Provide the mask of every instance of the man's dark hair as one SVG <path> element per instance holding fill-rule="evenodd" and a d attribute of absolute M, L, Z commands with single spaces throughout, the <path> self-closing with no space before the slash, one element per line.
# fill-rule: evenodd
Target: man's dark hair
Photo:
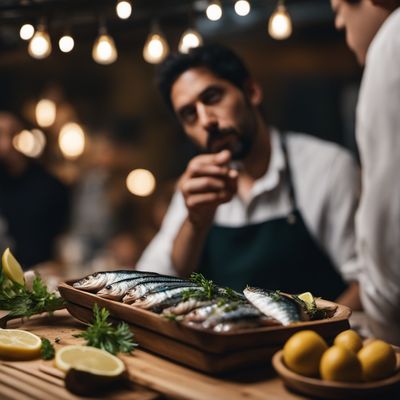
<path fill-rule="evenodd" d="M 156 80 L 160 92 L 168 106 L 173 109 L 170 95 L 172 86 L 182 73 L 190 69 L 198 67 L 205 67 L 217 76 L 230 82 L 243 91 L 244 85 L 250 74 L 243 62 L 233 51 L 221 45 L 213 44 L 190 49 L 189 54 L 175 53 L 171 53 L 158 68 Z"/>

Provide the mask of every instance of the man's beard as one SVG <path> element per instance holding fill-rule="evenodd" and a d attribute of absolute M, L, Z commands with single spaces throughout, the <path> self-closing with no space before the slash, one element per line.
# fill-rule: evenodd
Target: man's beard
<path fill-rule="evenodd" d="M 233 160 L 243 160 L 249 154 L 253 144 L 253 135 L 250 133 L 240 133 L 236 128 L 225 128 L 221 129 L 216 126 L 208 129 L 208 136 L 206 148 L 206 151 L 212 153 L 216 153 L 226 149 L 231 152 Z"/>

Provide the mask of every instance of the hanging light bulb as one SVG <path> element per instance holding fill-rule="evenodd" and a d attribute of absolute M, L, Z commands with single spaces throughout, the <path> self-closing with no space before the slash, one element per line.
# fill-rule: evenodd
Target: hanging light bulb
<path fill-rule="evenodd" d="M 249 1 L 245 0 L 238 0 L 237 2 L 236 0 L 234 7 L 236 14 L 238 14 L 240 16 L 245 16 L 249 14 L 251 7 Z"/>
<path fill-rule="evenodd" d="M 20 34 L 21 39 L 26 40 L 30 40 L 34 34 L 35 32 L 35 31 L 34 27 L 30 24 L 25 24 L 21 26 L 19 34 Z"/>
<path fill-rule="evenodd" d="M 132 12 L 132 6 L 130 2 L 125 0 L 121 0 L 123 1 L 118 1 L 116 8 L 116 12 L 119 18 L 121 19 L 125 19 L 129 18 Z"/>
<path fill-rule="evenodd" d="M 200 33 L 195 30 L 191 29 L 187 29 L 182 35 L 179 44 L 179 51 L 182 53 L 188 53 L 191 47 L 192 48 L 198 47 L 203 44 L 203 40 L 200 34 Z"/>
<path fill-rule="evenodd" d="M 36 120 L 39 126 L 44 127 L 48 127 L 52 125 L 55 121 L 56 117 L 56 104 L 52 100 L 46 99 L 42 99 L 37 103 L 35 111 Z"/>
<path fill-rule="evenodd" d="M 212 21 L 216 21 L 220 19 L 222 16 L 222 9 L 221 4 L 219 0 L 214 0 L 216 1 L 210 1 L 210 2 L 206 10 L 206 14 L 208 19 Z"/>
<path fill-rule="evenodd" d="M 58 141 L 60 149 L 65 157 L 72 159 L 79 157 L 83 153 L 85 146 L 85 135 L 80 125 L 76 123 L 71 122 L 66 124 L 62 127 L 60 132 Z"/>
<path fill-rule="evenodd" d="M 268 27 L 268 31 L 271 37 L 278 40 L 282 40 L 287 38 L 291 35 L 292 31 L 292 24 L 290 16 L 288 13 L 283 1 L 279 1 L 276 9 L 269 19 Z"/>
<path fill-rule="evenodd" d="M 45 29 L 44 25 L 40 25 L 35 33 L 29 43 L 28 49 L 28 53 L 34 58 L 39 59 L 47 58 L 50 54 L 52 49 L 50 38 L 48 34 Z"/>
<path fill-rule="evenodd" d="M 73 50 L 74 46 L 74 41 L 73 37 L 67 34 L 60 38 L 59 42 L 58 42 L 60 50 L 65 53 L 67 53 Z"/>
<path fill-rule="evenodd" d="M 160 63 L 165 59 L 169 52 L 169 47 L 167 42 L 156 24 L 154 24 L 151 32 L 147 38 L 143 51 L 143 56 L 145 60 L 149 63 L 154 64 Z"/>
<path fill-rule="evenodd" d="M 112 63 L 116 61 L 118 56 L 117 50 L 113 38 L 107 34 L 105 27 L 101 27 L 100 30 L 99 35 L 96 40 L 93 47 L 92 54 L 93 58 L 96 62 L 100 64 L 107 65 Z"/>

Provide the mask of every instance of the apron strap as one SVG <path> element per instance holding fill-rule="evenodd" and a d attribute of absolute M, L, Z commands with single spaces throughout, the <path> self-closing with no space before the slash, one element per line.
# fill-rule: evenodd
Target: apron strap
<path fill-rule="evenodd" d="M 292 210 L 287 217 L 288 222 L 291 224 L 295 223 L 296 221 L 295 211 L 297 210 L 297 204 L 292 175 L 289 159 L 287 144 L 287 134 L 283 132 L 280 135 L 280 141 L 285 160 L 286 171 L 286 175 L 289 192 L 289 196 L 292 208 Z"/>

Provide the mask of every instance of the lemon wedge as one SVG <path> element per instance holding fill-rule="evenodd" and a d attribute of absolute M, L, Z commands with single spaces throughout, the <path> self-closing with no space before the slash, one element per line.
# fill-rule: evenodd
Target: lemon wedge
<path fill-rule="evenodd" d="M 71 369 L 88 372 L 92 374 L 112 377 L 121 375 L 125 369 L 124 363 L 117 357 L 103 350 L 89 346 L 75 345 L 70 345 L 62 348 L 56 352 L 55 360 L 55 364 L 57 368 L 67 373 Z"/>
<path fill-rule="evenodd" d="M 28 331 L 12 329 L 0 329 L 0 358 L 12 360 L 28 360 L 39 357 L 42 343 L 40 338 L 34 334 Z"/>
<path fill-rule="evenodd" d="M 315 304 L 315 300 L 313 296 L 310 292 L 305 292 L 303 293 L 298 295 L 298 298 L 306 303 L 311 305 Z"/>
<path fill-rule="evenodd" d="M 2 267 L 5 274 L 9 279 L 23 286 L 25 282 L 24 279 L 24 274 L 22 268 L 20 264 L 16 259 L 11 252 L 8 247 L 4 252 L 2 256 Z"/>

